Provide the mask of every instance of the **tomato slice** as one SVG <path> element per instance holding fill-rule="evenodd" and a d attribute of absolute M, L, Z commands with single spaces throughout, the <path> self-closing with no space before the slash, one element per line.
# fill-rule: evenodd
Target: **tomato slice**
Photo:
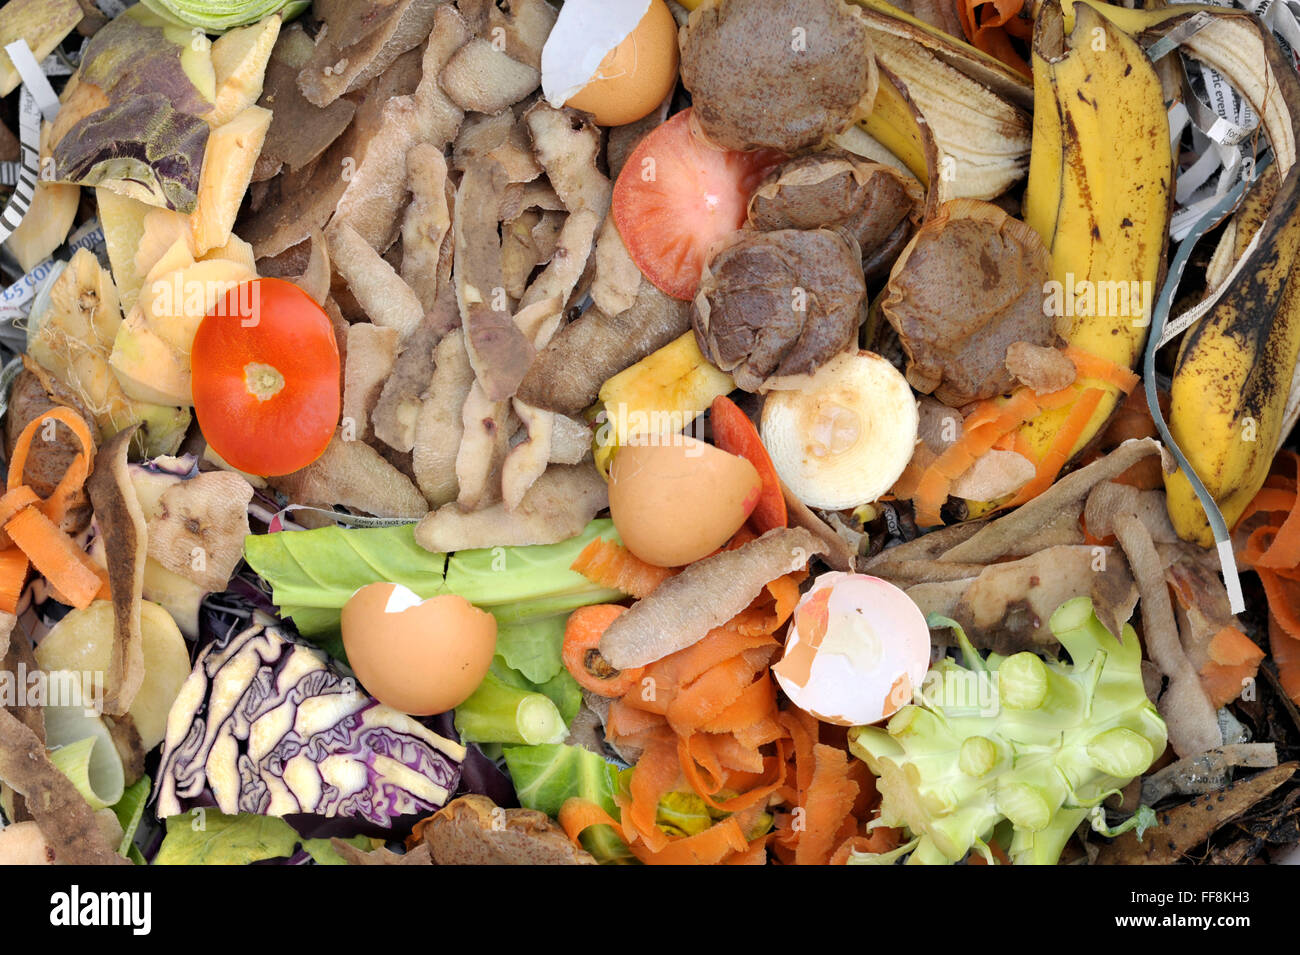
<path fill-rule="evenodd" d="M 710 418 L 714 442 L 719 449 L 744 458 L 754 465 L 760 476 L 761 488 L 759 499 L 749 519 L 759 533 L 788 525 L 788 512 L 778 475 L 756 428 L 740 408 L 726 396 L 719 396 L 711 403 Z"/>
<path fill-rule="evenodd" d="M 194 410 L 200 427 L 210 447 L 233 467 L 259 476 L 285 475 L 308 465 L 323 453 L 338 424 L 341 409 L 339 352 L 329 316 L 299 287 L 282 279 L 262 278 L 234 287 L 200 323 L 191 351 Z"/>
<path fill-rule="evenodd" d="M 701 140 L 691 129 L 689 109 L 679 112 L 645 136 L 627 159 L 613 189 L 612 209 L 616 225 L 632 259 L 649 281 L 670 297 L 689 300 L 697 290 L 708 250 L 716 241 L 737 231 L 746 221 L 748 200 L 768 171 L 787 157 L 776 151 L 737 152 L 718 149 Z"/>

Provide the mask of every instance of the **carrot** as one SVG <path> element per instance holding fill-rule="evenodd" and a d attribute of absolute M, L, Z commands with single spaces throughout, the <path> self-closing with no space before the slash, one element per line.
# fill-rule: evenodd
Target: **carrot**
<path fill-rule="evenodd" d="M 12 614 L 16 613 L 18 600 L 26 580 L 29 564 L 27 557 L 18 547 L 9 547 L 0 552 L 0 611 Z"/>
<path fill-rule="evenodd" d="M 723 626 L 744 634 L 773 634 L 788 621 L 800 597 L 799 584 L 807 576 L 805 570 L 777 578 L 766 585 L 764 590 L 751 606 Z"/>
<path fill-rule="evenodd" d="M 768 634 L 743 634 L 730 629 L 718 628 L 710 631 L 702 640 L 646 667 L 646 674 L 656 679 L 656 692 L 675 692 L 678 688 L 691 684 L 712 668 L 752 648 L 766 646 L 775 648 L 776 641 Z"/>
<path fill-rule="evenodd" d="M 4 525 L 13 517 L 25 508 L 40 504 L 40 498 L 31 488 L 25 485 L 21 485 L 0 496 L 0 547 L 8 548 L 12 546 L 12 542 L 3 530 Z"/>
<path fill-rule="evenodd" d="M 1284 631 L 1293 638 L 1300 639 L 1300 581 L 1284 578 L 1267 569 L 1257 568 L 1256 572 L 1264 586 L 1270 612 Z"/>
<path fill-rule="evenodd" d="M 108 596 L 107 574 L 96 566 L 58 525 L 64 520 L 72 503 L 79 499 L 81 490 L 89 473 L 95 449 L 94 440 L 84 420 L 69 407 L 56 407 L 27 423 L 15 443 L 8 468 L 6 493 L 0 499 L 0 524 L 8 538 L 23 554 L 23 563 L 30 562 L 50 583 L 58 599 L 81 610 L 99 596 Z M 62 423 L 72 431 L 82 447 L 49 498 L 42 502 L 23 482 L 25 468 L 35 436 L 52 422 Z M 16 606 L 26 575 L 25 565 L 20 573 L 18 556 L 10 554 L 1 586 L 12 589 L 0 590 L 0 606 Z"/>
<path fill-rule="evenodd" d="M 1289 512 L 1297 505 L 1298 497 L 1294 490 L 1288 490 L 1282 487 L 1272 487 L 1266 486 L 1261 489 L 1247 506 L 1238 521 L 1238 527 L 1257 513 Z"/>
<path fill-rule="evenodd" d="M 727 782 L 728 772 L 721 762 L 713 745 L 715 739 L 705 734 L 695 734 L 688 736 L 678 736 L 677 747 L 679 764 L 687 782 L 693 790 L 707 801 L 723 789 Z"/>
<path fill-rule="evenodd" d="M 665 725 L 665 721 L 661 715 L 633 708 L 621 699 L 611 701 L 604 728 L 608 736 L 622 738 L 629 737 L 657 729 Z"/>
<path fill-rule="evenodd" d="M 851 853 L 868 854 L 882 854 L 893 850 L 901 844 L 901 830 L 885 827 L 878 827 L 869 831 L 867 835 L 854 835 L 843 841 L 831 856 L 828 865 L 847 865 Z"/>
<path fill-rule="evenodd" d="M 747 728 L 757 727 L 766 732 L 767 727 L 760 727 L 776 709 L 775 685 L 768 672 L 762 672 L 756 680 L 743 690 L 740 695 L 711 720 L 699 727 L 704 731 L 711 733 L 739 733 Z M 773 721 L 777 728 L 776 735 L 780 735 L 780 726 Z M 767 742 L 774 740 L 777 736 L 772 736 Z"/>
<path fill-rule="evenodd" d="M 734 854 L 722 861 L 724 865 L 767 865 L 767 848 L 768 836 L 763 836 L 752 841 L 748 850 Z"/>
<path fill-rule="evenodd" d="M 942 525 L 940 510 L 948 498 L 952 483 L 974 464 L 975 460 L 990 450 L 1005 436 L 1009 434 L 1044 408 L 1044 400 L 1055 403 L 1062 392 L 1040 396 L 1026 388 L 1020 388 L 1008 399 L 991 399 L 981 402 L 965 420 L 963 434 L 928 466 L 920 476 L 913 498 L 916 522 L 923 527 Z"/>
<path fill-rule="evenodd" d="M 700 833 L 667 842 L 662 849 L 655 850 L 648 846 L 632 845 L 633 854 L 645 864 L 666 865 L 709 865 L 721 863 L 731 855 L 748 851 L 750 847 L 736 816 L 729 816 Z"/>
<path fill-rule="evenodd" d="M 817 721 L 811 715 L 796 709 L 780 711 L 778 719 L 790 734 L 793 744 L 793 754 L 795 762 L 795 775 L 794 784 L 797 791 L 805 791 L 811 784 L 813 768 L 814 747 L 817 742 Z M 797 800 L 797 795 L 788 802 L 792 802 Z"/>
<path fill-rule="evenodd" d="M 1211 640 L 1208 649 L 1210 659 L 1199 672 L 1200 681 L 1215 708 L 1221 707 L 1240 697 L 1247 680 L 1254 678 L 1265 653 L 1243 633 L 1234 627 L 1223 627 Z"/>
<path fill-rule="evenodd" d="M 71 606 L 81 610 L 90 605 L 104 586 L 103 580 L 94 570 L 83 552 L 38 509 L 29 506 L 5 524 L 5 530 L 13 541 L 27 556 L 33 565 Z"/>
<path fill-rule="evenodd" d="M 562 659 L 567 670 L 582 687 L 601 696 L 619 697 L 639 683 L 643 672 L 642 668 L 619 670 L 610 666 L 600 654 L 598 647 L 601 636 L 610 623 L 627 609 L 618 605 L 598 604 L 579 608 L 572 613 L 567 621 L 562 648 Z"/>
<path fill-rule="evenodd" d="M 958 0 L 956 6 L 963 32 L 972 45 L 997 59 L 1026 77 L 1032 75 L 1029 66 L 1011 43 L 1011 36 L 1027 39 L 1019 16 L 1024 0 Z"/>
<path fill-rule="evenodd" d="M 721 713 L 733 702 L 738 699 L 745 688 L 753 682 L 757 668 L 741 654 L 711 668 L 677 694 L 668 707 L 666 715 L 670 725 L 680 735 L 688 735 Z"/>
<path fill-rule="evenodd" d="M 570 567 L 597 585 L 617 590 L 639 599 L 645 597 L 666 580 L 677 573 L 676 569 L 659 567 L 643 561 L 621 544 L 601 538 L 596 538 L 587 545 Z"/>
<path fill-rule="evenodd" d="M 943 521 L 940 510 L 947 500 L 952 481 L 937 468 L 932 466 L 923 473 L 917 484 L 914 499 L 916 523 L 922 527 L 930 527 L 940 525 Z"/>
<path fill-rule="evenodd" d="M 22 485 L 27 460 L 36 434 L 52 422 L 62 423 L 71 430 L 82 446 L 78 457 L 68 469 L 69 473 L 80 473 L 80 484 L 88 477 L 90 461 L 82 459 L 93 457 L 95 443 L 83 419 L 72 409 L 62 406 L 58 406 L 28 422 L 16 441 L 9 465 L 6 487 L 10 490 Z"/>
<path fill-rule="evenodd" d="M 1099 380 L 1111 385 L 1126 394 L 1132 392 L 1141 378 L 1131 370 L 1101 357 L 1074 346 L 1069 346 L 1064 349 L 1065 354 L 1074 364 L 1079 378 Z"/>
<path fill-rule="evenodd" d="M 1283 569 L 1295 567 L 1300 564 L 1300 495 L 1296 495 L 1292 508 L 1278 528 L 1268 551 L 1259 558 L 1258 565 L 1272 569 Z"/>
<path fill-rule="evenodd" d="M 805 811 L 802 829 L 795 848 L 795 865 L 823 865 L 828 863 L 835 846 L 834 839 L 845 819 L 850 816 L 858 791 L 858 786 L 848 778 L 848 755 L 842 750 L 819 743 L 814 746 L 814 769 L 811 782 L 802 799 L 802 807 Z"/>
<path fill-rule="evenodd" d="M 606 825 L 614 829 L 621 839 L 627 841 L 621 824 L 610 816 L 608 812 L 598 805 L 588 800 L 577 797 L 571 797 L 562 804 L 557 817 L 558 821 L 571 841 L 578 845 L 580 835 L 588 829 L 598 825 Z"/>
<path fill-rule="evenodd" d="M 918 483 L 926 468 L 936 456 L 920 443 L 904 470 L 891 489 L 893 497 L 900 500 L 911 500 L 916 496 Z"/>
<path fill-rule="evenodd" d="M 711 403 L 710 420 L 715 444 L 722 450 L 747 459 L 757 470 L 761 483 L 759 498 L 749 519 L 760 533 L 774 528 L 788 526 L 788 513 L 779 478 L 758 432 L 750 420 L 739 407 L 726 396 L 719 396 Z"/>
<path fill-rule="evenodd" d="M 743 770 L 729 771 L 723 766 L 719 754 L 713 749 L 717 744 L 716 738 L 704 742 L 696 742 L 700 737 L 679 740 L 678 753 L 683 772 L 695 791 L 712 809 L 727 812 L 740 812 L 765 805 L 769 797 L 784 785 L 785 779 L 785 764 L 784 741 L 778 742 L 778 754 L 764 759 L 764 770 L 770 774 L 766 779 Z M 722 799 L 713 798 L 726 783 L 734 782 L 746 776 L 747 789 L 740 794 Z M 710 763 L 706 770 L 721 783 L 715 786 L 706 785 L 699 775 L 700 765 L 697 761 L 696 752 Z"/>
<path fill-rule="evenodd" d="M 1010 506 L 1024 503 L 1036 497 L 1048 488 L 1068 461 L 1077 442 L 1104 395 L 1104 389 L 1091 388 L 1084 391 L 1074 403 L 1056 435 L 1051 446 L 1036 466 L 1036 474 L 1012 499 Z"/>
<path fill-rule="evenodd" d="M 764 757 L 757 746 L 748 746 L 743 744 L 732 734 L 710 734 L 709 738 L 716 759 L 725 770 L 753 774 L 763 774 L 766 765 Z M 696 734 L 693 739 L 702 734 Z"/>
<path fill-rule="evenodd" d="M 652 851 L 658 852 L 668 844 L 668 837 L 656 824 L 658 805 L 661 798 L 676 787 L 681 774 L 676 743 L 668 740 L 651 742 L 638 761 L 629 785 L 630 800 L 624 808 L 624 831 L 628 832 L 630 841 L 639 838 Z"/>
<path fill-rule="evenodd" d="M 740 745 L 758 747 L 784 739 L 786 735 L 784 730 L 771 714 L 749 725 L 733 731 L 732 734 Z M 770 712 L 775 713 L 775 702 Z"/>
<path fill-rule="evenodd" d="M 1272 657 L 1277 667 L 1278 675 L 1284 691 L 1293 702 L 1300 702 L 1300 635 L 1293 635 L 1284 631 L 1276 616 L 1270 612 L 1269 617 L 1269 641 Z"/>

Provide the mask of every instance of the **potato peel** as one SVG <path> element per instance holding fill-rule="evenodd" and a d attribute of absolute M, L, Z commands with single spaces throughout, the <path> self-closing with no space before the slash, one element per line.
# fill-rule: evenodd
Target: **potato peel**
<path fill-rule="evenodd" d="M 114 613 L 114 643 L 105 680 L 104 711 L 119 717 L 127 712 L 145 678 L 140 617 L 148 534 L 146 519 L 130 478 L 127 465 L 128 447 L 136 429 L 134 426 L 119 433 L 102 447 L 97 455 L 96 466 L 87 483 L 96 519 L 108 553 L 114 556 L 107 568 Z"/>

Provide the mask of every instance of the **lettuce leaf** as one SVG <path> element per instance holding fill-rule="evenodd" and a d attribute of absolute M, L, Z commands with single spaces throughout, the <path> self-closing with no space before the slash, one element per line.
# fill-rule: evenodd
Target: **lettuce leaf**
<path fill-rule="evenodd" d="M 404 585 L 423 598 L 454 592 L 497 617 L 508 662 L 539 684 L 553 680 L 562 670 L 559 655 L 564 615 L 580 606 L 623 599 L 624 593 L 596 585 L 569 568 L 583 548 L 597 537 L 617 539 L 611 520 L 592 521 L 582 533 L 560 544 L 463 551 L 451 556 L 430 553 L 415 543 L 413 525 L 369 528 L 340 526 L 246 536 L 243 555 L 251 568 L 272 586 L 272 600 L 280 609 L 281 617 L 292 619 L 300 634 L 342 660 L 338 631 L 340 610 L 359 587 L 384 580 Z"/>
<path fill-rule="evenodd" d="M 302 841 L 302 847 L 311 857 L 317 865 L 348 865 L 347 861 L 335 850 L 330 839 L 321 838 Z M 376 846 L 376 841 L 364 836 L 360 835 L 340 840 L 366 851 L 372 851 Z"/>
<path fill-rule="evenodd" d="M 291 856 L 300 840 L 295 830 L 280 818 L 245 814 L 228 816 L 213 810 L 206 810 L 166 818 L 166 835 L 154 860 L 154 865 L 244 865 L 257 861 Z"/>
<path fill-rule="evenodd" d="M 246 865 L 254 862 L 290 858 L 301 846 L 318 865 L 346 865 L 327 839 L 304 839 L 282 818 L 249 814 L 230 816 L 209 809 L 166 818 L 166 836 L 154 861 L 154 865 Z M 366 850 L 373 848 L 373 840 L 361 835 L 344 840 Z"/>
<path fill-rule="evenodd" d="M 389 527 L 365 528 L 328 527 L 303 531 L 283 531 L 269 534 L 251 535 L 245 538 L 245 558 L 252 569 L 272 585 L 274 602 L 281 607 L 340 609 L 361 586 L 380 580 L 405 585 L 424 599 L 444 592 L 445 555 L 429 553 L 415 542 L 413 524 Z"/>
<path fill-rule="evenodd" d="M 563 744 L 545 744 L 534 746 L 513 746 L 504 748 L 504 757 L 522 807 L 543 811 L 554 819 L 568 798 L 583 798 L 599 805 L 617 819 L 620 812 L 614 799 L 623 770 L 587 749 Z M 596 826 L 581 836 L 584 847 L 601 863 L 626 861 L 631 857 L 628 848 L 610 826 Z"/>
<path fill-rule="evenodd" d="M 127 856 L 140 865 L 143 860 L 133 842 L 135 834 L 143 817 L 143 813 L 151 791 L 152 782 L 149 776 L 145 775 L 125 789 L 122 796 L 112 809 L 123 829 L 124 835 L 118 850 L 119 854 Z"/>
<path fill-rule="evenodd" d="M 498 624 L 496 651 L 507 665 L 535 684 L 545 683 L 563 670 L 562 650 L 567 614 L 559 614 L 518 623 Z"/>
<path fill-rule="evenodd" d="M 595 538 L 618 539 L 610 519 L 591 521 L 581 534 L 557 544 L 522 547 L 501 547 L 456 552 L 447 562 L 445 584 L 448 591 L 458 594 L 476 606 L 492 612 L 500 624 L 516 624 L 558 614 L 566 614 L 580 606 L 619 600 L 626 596 L 619 591 L 600 587 L 570 568 L 583 549 Z"/>

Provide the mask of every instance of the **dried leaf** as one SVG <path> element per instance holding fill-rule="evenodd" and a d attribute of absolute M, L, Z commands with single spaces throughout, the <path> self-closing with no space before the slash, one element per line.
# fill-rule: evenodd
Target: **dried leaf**
<path fill-rule="evenodd" d="M 1109 865 L 1168 865 L 1177 862 L 1189 851 L 1202 843 L 1220 826 L 1239 816 L 1290 779 L 1300 767 L 1300 763 L 1290 762 L 1234 783 L 1219 792 L 1197 797 L 1184 804 L 1158 814 L 1158 825 L 1145 833 L 1142 842 L 1138 841 L 1134 832 L 1126 833 L 1100 851 L 1096 864 Z"/>

